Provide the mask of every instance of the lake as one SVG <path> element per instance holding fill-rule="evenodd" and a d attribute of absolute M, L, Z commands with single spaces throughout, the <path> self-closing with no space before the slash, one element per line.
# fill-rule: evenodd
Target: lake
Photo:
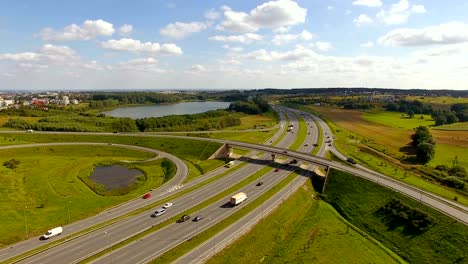
<path fill-rule="evenodd" d="M 89 178 L 91 180 L 106 187 L 106 190 L 111 190 L 119 188 L 123 188 L 131 186 L 137 179 L 138 176 L 143 175 L 143 172 L 137 169 L 131 169 L 124 166 L 118 165 L 112 165 L 110 166 L 97 166 L 92 173 Z"/>
<path fill-rule="evenodd" d="M 159 117 L 171 115 L 177 115 L 192 114 L 201 113 L 212 110 L 222 109 L 226 109 L 230 104 L 230 102 L 221 102 L 208 101 L 204 102 L 183 102 L 174 104 L 154 105 L 127 107 L 119 108 L 109 111 L 104 112 L 102 113 L 108 116 L 119 117 L 127 117 L 135 119 L 139 118 L 152 117 Z"/>

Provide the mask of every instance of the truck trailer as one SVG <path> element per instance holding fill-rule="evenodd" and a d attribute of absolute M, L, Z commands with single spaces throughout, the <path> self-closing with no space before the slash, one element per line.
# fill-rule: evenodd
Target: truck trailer
<path fill-rule="evenodd" d="M 236 194 L 231 197 L 230 202 L 233 206 L 235 206 L 241 203 L 247 199 L 247 195 L 245 193 L 241 192 Z"/>

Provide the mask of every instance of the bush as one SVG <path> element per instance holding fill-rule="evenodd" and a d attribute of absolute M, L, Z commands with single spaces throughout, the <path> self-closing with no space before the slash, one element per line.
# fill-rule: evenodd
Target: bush
<path fill-rule="evenodd" d="M 465 182 L 458 178 L 458 177 L 451 176 L 444 179 L 444 182 L 447 186 L 455 188 L 462 190 L 463 190 L 465 186 Z"/>
<path fill-rule="evenodd" d="M 10 169 L 16 169 L 20 163 L 20 161 L 15 159 L 10 159 L 12 160 L 6 161 L 2 164 L 6 167 Z"/>

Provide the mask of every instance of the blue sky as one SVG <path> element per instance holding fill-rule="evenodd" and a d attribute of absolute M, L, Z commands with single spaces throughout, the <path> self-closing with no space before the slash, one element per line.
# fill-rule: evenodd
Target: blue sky
<path fill-rule="evenodd" d="M 441 89 L 468 89 L 468 1 L 458 0 L 445 1 L 429 0 L 317 0 L 227 1 L 164 1 L 160 0 L 130 1 L 101 0 L 89 1 L 0 1 L 0 89 L 58 89 L 62 90 L 85 89 L 229 89 L 319 87 L 375 87 Z"/>

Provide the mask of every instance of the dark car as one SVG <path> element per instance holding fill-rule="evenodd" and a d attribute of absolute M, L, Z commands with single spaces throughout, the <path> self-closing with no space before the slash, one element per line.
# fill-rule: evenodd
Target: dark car
<path fill-rule="evenodd" d="M 278 172 L 280 170 L 277 168 L 273 171 Z"/>
<path fill-rule="evenodd" d="M 183 215 L 178 221 L 177 219 L 177 223 L 181 223 L 187 221 L 191 218 L 189 215 Z"/>
<path fill-rule="evenodd" d="M 256 186 L 260 186 L 263 185 L 263 182 L 261 181 L 257 183 Z"/>
<path fill-rule="evenodd" d="M 313 146 L 317 146 L 319 145 L 315 143 L 314 145 L 313 143 Z"/>
<path fill-rule="evenodd" d="M 283 153 L 287 154 L 288 152 L 287 151 L 283 151 Z"/>
<path fill-rule="evenodd" d="M 351 158 L 347 158 L 347 162 L 348 162 L 352 164 L 357 164 L 355 160 Z"/>
<path fill-rule="evenodd" d="M 197 216 L 192 220 L 195 222 L 197 222 L 203 219 L 204 217 L 200 215 L 198 216 Z"/>

